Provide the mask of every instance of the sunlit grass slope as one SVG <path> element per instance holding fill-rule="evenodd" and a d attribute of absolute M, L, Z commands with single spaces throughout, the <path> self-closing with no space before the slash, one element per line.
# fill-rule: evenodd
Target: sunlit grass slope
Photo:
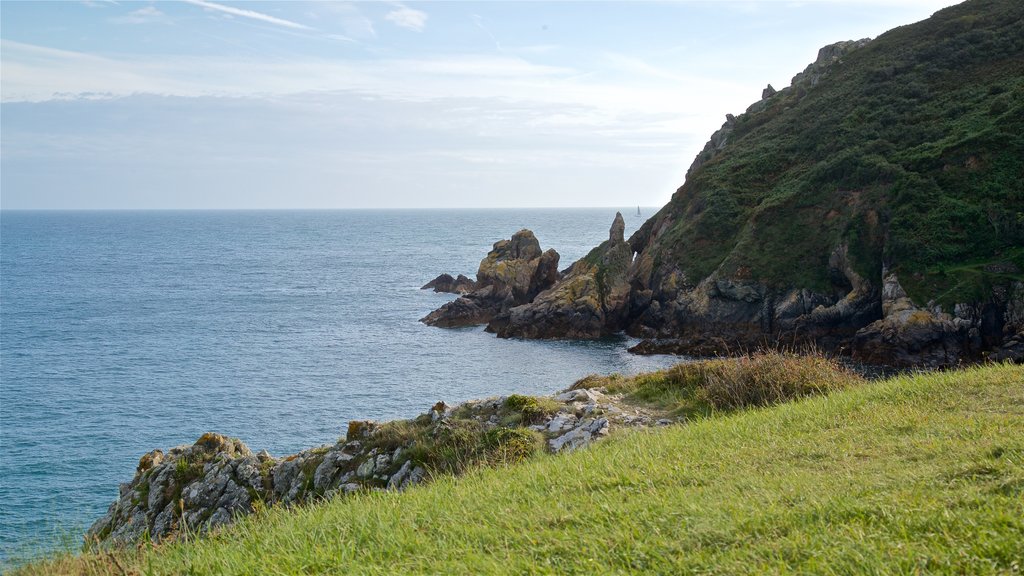
<path fill-rule="evenodd" d="M 1024 367 L 1005 365 L 891 379 L 791 403 L 701 419 L 685 425 L 623 435 L 572 455 L 540 458 L 508 468 L 482 470 L 400 493 L 368 493 L 294 511 L 270 510 L 210 539 L 170 544 L 145 552 L 58 559 L 31 570 L 119 574 L 122 569 L 157 574 L 219 574 L 588 573 L 740 573 L 791 572 L 828 574 L 895 573 L 1016 573 L 1024 567 Z"/>

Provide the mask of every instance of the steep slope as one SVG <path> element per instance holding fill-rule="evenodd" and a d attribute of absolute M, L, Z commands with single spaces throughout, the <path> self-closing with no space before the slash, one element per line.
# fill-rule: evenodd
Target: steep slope
<path fill-rule="evenodd" d="M 829 348 L 849 348 L 864 359 L 897 364 L 945 365 L 987 353 L 1019 357 L 1024 347 L 1024 129 L 1024 5 L 1014 0 L 974 0 L 941 11 L 923 22 L 895 29 L 871 41 L 842 42 L 822 49 L 817 60 L 780 92 L 767 87 L 761 100 L 716 132 L 669 203 L 628 240 L 636 256 L 630 269 L 631 292 L 621 309 L 605 315 L 615 321 L 603 333 L 625 330 L 639 336 L 673 340 L 669 349 L 708 352 L 729 346 L 810 340 Z M 532 337 L 531 330 L 508 326 L 501 335 Z M 647 350 L 664 349 L 664 344 L 648 343 Z M 562 337 L 556 330 L 539 336 Z M 536 316 L 514 311 L 512 317 Z"/>

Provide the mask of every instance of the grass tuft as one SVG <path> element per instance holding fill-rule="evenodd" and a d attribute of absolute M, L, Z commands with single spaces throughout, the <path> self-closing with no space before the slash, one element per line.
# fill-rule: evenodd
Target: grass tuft
<path fill-rule="evenodd" d="M 775 404 L 806 396 L 836 391 L 864 383 L 864 379 L 836 361 L 818 354 L 802 354 L 773 350 L 763 350 L 735 358 L 727 358 L 680 364 L 668 369 L 631 377 L 615 374 L 605 377 L 590 375 L 576 382 L 572 389 L 604 387 L 609 393 L 625 394 L 634 400 L 661 407 L 684 416 L 706 416 L 715 411 L 724 411 Z"/>

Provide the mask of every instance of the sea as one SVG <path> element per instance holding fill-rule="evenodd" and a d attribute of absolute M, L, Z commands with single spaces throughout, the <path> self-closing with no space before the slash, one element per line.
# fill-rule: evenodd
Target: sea
<path fill-rule="evenodd" d="M 544 248 L 556 248 L 563 269 L 605 239 L 617 209 L 260 211 L 0 211 L 0 566 L 53 551 L 78 548 L 84 531 L 117 496 L 119 483 L 131 480 L 141 454 L 192 442 L 210 430 L 241 438 L 253 450 L 266 449 L 278 456 L 338 440 L 350 419 L 404 419 L 426 412 L 432 404 L 514 393 L 543 394 L 563 389 L 587 374 L 634 373 L 677 364 L 679 357 L 630 355 L 626 336 L 597 341 L 532 341 L 499 339 L 478 327 L 451 329 L 430 328 L 417 320 L 454 297 L 419 288 L 442 272 L 472 276 L 493 243 L 525 227 L 534 231 Z M 624 209 L 627 236 L 643 222 L 634 208 Z"/>

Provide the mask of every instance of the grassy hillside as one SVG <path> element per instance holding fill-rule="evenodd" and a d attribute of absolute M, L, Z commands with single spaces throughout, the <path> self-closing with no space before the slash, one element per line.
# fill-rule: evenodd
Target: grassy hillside
<path fill-rule="evenodd" d="M 655 262 L 676 264 L 694 283 L 717 269 L 727 277 L 750 278 L 773 285 L 829 291 L 828 256 L 837 245 L 847 242 L 855 269 L 865 278 L 878 279 L 883 259 L 893 264 L 910 295 L 922 303 L 934 297 L 947 304 L 989 295 L 991 285 L 1024 278 L 1024 72 L 1024 4 L 1017 0 L 971 0 L 939 12 L 929 20 L 892 30 L 840 59 L 817 84 L 801 83 L 768 99 L 764 111 L 739 115 L 725 150 L 695 171 L 662 212 L 672 218 L 671 228 L 654 246 Z"/>
<path fill-rule="evenodd" d="M 29 568 L 27 572 L 195 574 L 402 573 L 763 573 L 767 572 L 860 573 L 1018 573 L 1024 563 L 1024 368 L 1006 365 L 892 379 L 788 404 L 700 418 L 687 425 L 624 435 L 568 456 L 544 457 L 504 469 L 487 469 L 398 493 L 370 493 L 291 511 L 269 510 L 211 538 L 135 552 L 59 559 Z M 673 391 L 656 377 L 618 383 L 658 402 Z"/>

